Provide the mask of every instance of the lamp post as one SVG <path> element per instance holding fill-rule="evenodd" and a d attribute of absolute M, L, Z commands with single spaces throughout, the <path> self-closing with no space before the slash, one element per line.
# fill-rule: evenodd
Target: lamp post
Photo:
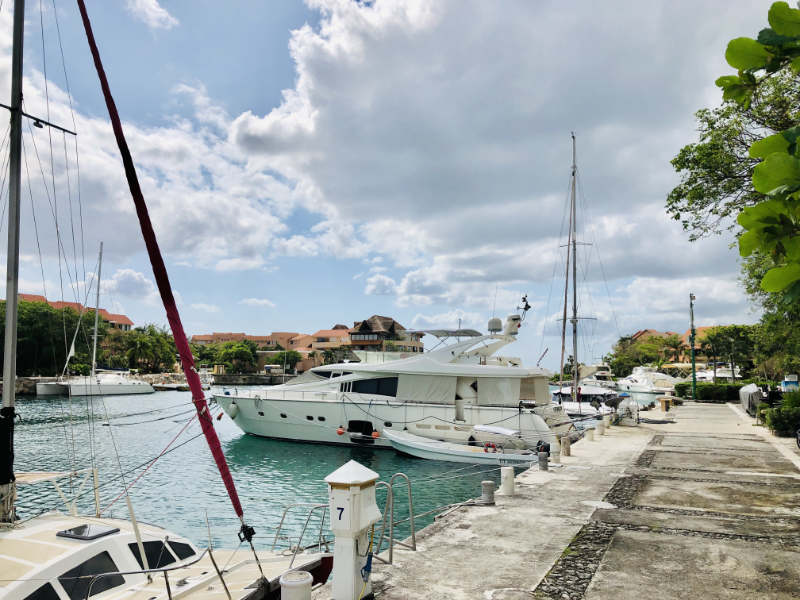
<path fill-rule="evenodd" d="M 691 352 L 692 374 L 692 400 L 696 400 L 696 374 L 695 351 L 695 340 L 696 332 L 694 324 L 693 303 L 694 305 L 695 298 L 694 294 L 690 293 L 689 298 L 690 302 L 689 306 L 690 310 L 690 340 Z"/>

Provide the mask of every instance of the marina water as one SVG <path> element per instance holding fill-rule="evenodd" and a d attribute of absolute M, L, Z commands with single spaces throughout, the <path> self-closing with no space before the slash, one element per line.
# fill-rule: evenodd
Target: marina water
<path fill-rule="evenodd" d="M 16 407 L 21 419 L 15 433 L 16 471 L 69 471 L 96 466 L 99 470 L 101 506 L 105 515 L 128 518 L 123 491 L 181 431 L 194 415 L 190 392 L 169 392 L 132 396 L 21 399 Z M 352 458 L 379 473 L 385 482 L 395 473 L 404 472 L 411 479 L 415 515 L 480 495 L 481 480 L 499 481 L 499 468 L 413 459 L 389 451 L 277 441 L 246 435 L 224 414 L 219 421 L 220 407 L 212 406 L 213 421 L 237 486 L 247 522 L 257 528 L 256 546 L 270 548 L 284 508 L 291 503 L 327 503 L 327 488 L 324 477 Z M 195 417 L 170 448 L 129 490 L 137 519 L 166 527 L 204 547 L 208 541 L 207 517 L 215 547 L 236 548 L 239 525 Z M 54 486 L 47 482 L 19 487 L 18 515 L 24 519 L 49 509 L 66 510 Z M 77 491 L 80 514 L 94 514 L 94 500 L 91 479 L 80 489 L 80 479 L 58 481 L 67 496 Z M 288 514 L 282 533 L 291 535 L 295 544 L 310 507 L 300 507 Z M 406 487 L 395 485 L 395 520 L 408 517 Z M 311 543 L 319 529 L 319 520 L 312 519 L 304 542 Z M 405 537 L 409 531 L 407 521 L 396 528 L 395 537 Z M 434 512 L 417 520 L 417 529 L 432 522 Z M 379 506 L 383 507 L 385 492 L 378 490 Z"/>

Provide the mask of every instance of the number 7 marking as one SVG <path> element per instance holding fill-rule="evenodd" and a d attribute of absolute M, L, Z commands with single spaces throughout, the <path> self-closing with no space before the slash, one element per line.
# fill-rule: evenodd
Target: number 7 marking
<path fill-rule="evenodd" d="M 343 507 L 338 507 L 335 509 L 339 511 L 338 520 L 341 520 L 343 515 L 344 509 Z"/>

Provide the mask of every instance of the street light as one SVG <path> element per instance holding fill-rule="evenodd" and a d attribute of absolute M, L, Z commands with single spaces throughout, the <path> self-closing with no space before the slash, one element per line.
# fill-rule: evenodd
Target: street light
<path fill-rule="evenodd" d="M 691 352 L 692 374 L 692 400 L 696 400 L 696 374 L 695 351 L 695 340 L 696 332 L 694 324 L 693 304 L 696 298 L 694 294 L 690 292 L 689 297 L 690 302 L 689 306 L 690 310 L 690 338 Z"/>

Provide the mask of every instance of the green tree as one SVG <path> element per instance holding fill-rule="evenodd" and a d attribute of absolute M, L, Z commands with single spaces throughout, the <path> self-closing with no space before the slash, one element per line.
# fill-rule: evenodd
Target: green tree
<path fill-rule="evenodd" d="M 699 142 L 685 145 L 671 162 L 682 181 L 667 196 L 666 206 L 669 216 L 680 222 L 693 240 L 734 227 L 736 218 L 743 208 L 754 205 L 764 200 L 765 196 L 754 188 L 752 180 L 753 169 L 760 162 L 749 154 L 750 146 L 765 135 L 775 133 L 794 126 L 800 111 L 800 81 L 788 70 L 782 70 L 766 80 L 755 92 L 751 104 L 745 105 L 726 100 L 722 106 L 712 109 L 701 109 L 696 114 Z"/>
<path fill-rule="evenodd" d="M 257 363 L 255 352 L 250 345 L 243 342 L 227 342 L 219 348 L 215 361 L 218 364 L 225 364 L 227 369 L 240 373 L 250 373 L 255 372 Z"/>
<path fill-rule="evenodd" d="M 754 190 L 765 197 L 752 206 L 745 207 L 738 214 L 737 221 L 744 231 L 739 237 L 739 252 L 744 258 L 757 253 L 772 258 L 772 263 L 761 279 L 760 286 L 766 292 L 779 293 L 785 302 L 792 302 L 800 298 L 800 149 L 797 143 L 800 133 L 799 115 L 795 111 L 790 125 L 777 132 L 752 142 L 748 151 L 749 157 L 759 161 L 752 170 L 752 185 Z M 720 77 L 715 83 L 723 90 L 723 99 L 735 103 L 744 108 L 752 106 L 760 90 L 776 77 L 789 73 L 796 77 L 800 69 L 800 10 L 790 7 L 786 2 L 774 2 L 768 12 L 769 27 L 760 31 L 757 40 L 743 37 L 730 40 L 725 55 L 728 64 L 737 70 L 737 74 Z"/>
<path fill-rule="evenodd" d="M 299 352 L 292 350 L 286 351 L 279 352 L 271 357 L 270 364 L 281 365 L 285 365 L 289 369 L 294 369 L 297 363 L 302 360 L 302 356 Z"/>
<path fill-rule="evenodd" d="M 663 339 L 662 344 L 668 359 L 674 362 L 678 361 L 685 347 L 685 346 L 680 336 L 676 334 L 672 334 Z"/>

